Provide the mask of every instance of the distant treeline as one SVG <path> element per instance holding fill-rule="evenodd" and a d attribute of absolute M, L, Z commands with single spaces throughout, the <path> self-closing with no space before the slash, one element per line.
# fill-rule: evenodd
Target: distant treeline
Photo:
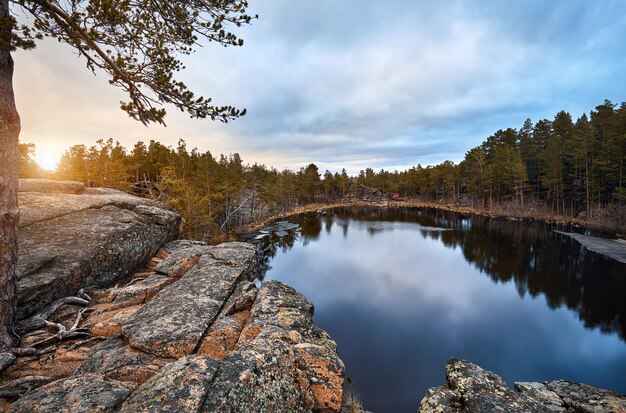
<path fill-rule="evenodd" d="M 224 231 L 250 221 L 312 202 L 332 202 L 353 197 L 360 185 L 378 189 L 407 198 L 419 197 L 423 200 L 456 204 L 460 202 L 479 208 L 491 208 L 503 204 L 571 217 L 584 213 L 590 219 L 609 209 L 623 211 L 626 200 L 624 169 L 626 158 L 626 102 L 618 107 L 607 100 L 588 115 L 584 114 L 574 122 L 571 115 L 564 111 L 558 112 L 553 120 L 544 119 L 534 123 L 529 118 L 519 130 L 511 128 L 497 131 L 479 146 L 469 150 L 460 164 L 447 161 L 435 166 L 416 166 L 404 171 L 393 171 L 365 169 L 356 176 L 349 176 L 345 171 L 320 173 L 316 164 L 311 164 L 297 171 L 277 169 L 257 164 L 244 164 L 238 154 L 214 156 L 209 152 L 201 152 L 197 149 L 188 150 L 183 139 L 174 147 L 167 147 L 156 141 L 138 142 L 130 151 L 111 139 L 97 141 L 95 146 L 75 145 L 65 152 L 53 177 L 60 179 L 80 180 L 90 185 L 128 189 L 131 183 L 154 184 L 155 193 L 181 213 L 186 223 L 186 236 L 211 240 L 219 239 Z M 32 160 L 33 145 L 23 143 L 21 170 L 22 177 L 40 177 L 43 173 Z"/>
<path fill-rule="evenodd" d="M 374 171 L 368 168 L 358 176 L 363 183 L 407 196 L 421 195 L 434 200 L 456 201 L 465 194 L 475 206 L 488 207 L 495 202 L 510 201 L 522 206 L 530 202 L 549 208 L 554 214 L 572 216 L 583 210 L 592 215 L 594 209 L 602 209 L 614 203 L 624 203 L 626 199 L 624 176 L 626 159 L 626 102 L 617 107 L 607 100 L 588 115 L 584 114 L 574 122 L 571 115 L 564 111 L 558 112 L 553 120 L 544 119 L 534 123 L 528 118 L 519 130 L 513 129 L 499 130 L 489 137 L 480 145 L 468 151 L 463 161 L 457 165 L 450 161 L 434 166 L 423 167 L 419 165 L 403 172 Z"/>

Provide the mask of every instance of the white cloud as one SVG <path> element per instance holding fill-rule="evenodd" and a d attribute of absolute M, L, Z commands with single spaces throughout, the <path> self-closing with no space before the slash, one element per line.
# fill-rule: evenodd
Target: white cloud
<path fill-rule="evenodd" d="M 193 120 L 169 107 L 168 128 L 138 125 L 117 108 L 124 95 L 109 86 L 102 74 L 95 78 L 65 46 L 45 41 L 37 51 L 16 53 L 16 93 L 23 120 L 23 140 L 35 142 L 49 156 L 75 143 L 91 144 L 100 137 L 111 137 L 130 147 L 136 140 L 155 139 L 173 145 L 181 136 L 192 146 L 215 153 L 240 152 L 246 161 L 294 167 L 311 162 L 336 170 L 344 166 L 353 172 L 366 165 L 389 168 L 461 159 L 465 151 L 499 128 L 520 126 L 526 117 L 551 117 L 560 109 L 572 110 L 575 116 L 607 98 L 618 99 L 626 92 L 626 85 L 616 85 L 614 79 L 624 76 L 624 59 L 613 46 L 614 36 L 626 34 L 618 16 L 611 20 L 611 2 L 594 5 L 573 2 L 569 7 L 530 1 L 526 6 L 504 7 L 497 2 L 452 2 L 444 7 L 435 2 L 399 1 L 380 3 L 321 1 L 255 3 L 261 18 L 241 32 L 247 41 L 243 48 L 224 48 L 208 45 L 186 60 L 188 70 L 180 75 L 197 93 L 214 98 L 215 103 L 249 108 L 249 115 L 229 125 Z M 597 61 L 604 49 L 608 55 Z M 602 21 L 602 31 L 595 30 Z"/>

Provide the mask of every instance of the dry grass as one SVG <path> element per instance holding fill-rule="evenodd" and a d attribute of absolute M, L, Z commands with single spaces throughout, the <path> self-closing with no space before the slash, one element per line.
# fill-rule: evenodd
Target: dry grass
<path fill-rule="evenodd" d="M 446 203 L 430 202 L 412 199 L 401 201 L 393 201 L 376 203 L 357 200 L 337 203 L 320 203 L 310 204 L 300 207 L 253 222 L 240 228 L 239 233 L 257 231 L 275 220 L 289 218 L 307 212 L 322 211 L 339 207 L 359 206 L 392 207 L 405 207 L 432 208 L 496 218 L 519 219 L 530 219 L 559 224 L 570 224 L 581 227 L 613 233 L 620 237 L 626 236 L 626 220 L 624 216 L 625 212 L 621 209 L 616 211 L 611 209 L 594 211 L 594 219 L 574 218 L 552 214 L 539 205 L 527 205 L 523 207 L 513 202 L 494 205 L 492 209 L 466 206 L 460 206 Z"/>
<path fill-rule="evenodd" d="M 344 407 L 347 412 L 352 413 L 362 413 L 364 410 L 363 405 L 358 394 L 350 387 L 344 394 Z"/>

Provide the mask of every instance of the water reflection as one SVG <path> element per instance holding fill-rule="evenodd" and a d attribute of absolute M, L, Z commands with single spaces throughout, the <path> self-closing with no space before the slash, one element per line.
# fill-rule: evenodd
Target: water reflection
<path fill-rule="evenodd" d="M 268 238 L 262 245 L 265 276 L 287 282 L 305 294 L 316 306 L 316 321 L 336 339 L 347 368 L 368 408 L 377 412 L 414 411 L 426 388 L 443 383 L 443 363 L 451 356 L 464 357 L 500 373 L 509 381 L 540 380 L 565 378 L 626 392 L 626 343 L 626 265 L 587 251 L 572 239 L 553 232 L 554 227 L 536 222 L 509 222 L 434 210 L 359 208 L 347 208 L 322 216 L 307 214 L 296 219 L 301 228 L 285 236 Z"/>

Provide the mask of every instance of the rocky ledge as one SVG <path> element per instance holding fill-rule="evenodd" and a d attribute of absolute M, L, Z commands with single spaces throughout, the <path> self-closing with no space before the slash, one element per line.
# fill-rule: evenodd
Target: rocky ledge
<path fill-rule="evenodd" d="M 265 412 L 337 412 L 341 410 L 344 368 L 333 340 L 312 321 L 313 306 L 305 297 L 290 287 L 279 282 L 267 281 L 258 286 L 254 283 L 257 262 L 254 246 L 244 243 L 227 243 L 215 246 L 189 241 L 173 241 L 164 246 L 145 267 L 125 280 L 122 286 L 86 289 L 92 301 L 78 324 L 86 336 L 71 340 L 51 353 L 34 357 L 21 357 L 0 376 L 0 396 L 5 395 L 4 406 L 9 412 Z M 53 321 L 69 328 L 76 320 L 76 309 L 69 306 L 55 315 Z M 50 336 L 49 332 L 40 329 L 22 338 L 22 346 L 33 345 Z M 13 388 L 23 390 L 10 394 Z"/>
<path fill-rule="evenodd" d="M 529 412 L 544 413 L 626 413 L 626 396 L 582 384 L 560 380 L 543 382 L 519 382 L 514 384 L 514 389 L 509 388 L 501 377 L 474 364 L 463 360 L 451 359 L 446 365 L 446 385 L 429 389 L 420 404 L 418 413 L 525 413 Z"/>
<path fill-rule="evenodd" d="M 24 318 L 39 310 L 56 299 L 74 294 L 82 288 L 106 286 L 144 266 L 164 244 L 178 237 L 181 223 L 181 217 L 150 200 L 136 197 L 114 189 L 86 188 L 82 183 L 33 179 L 22 179 L 19 184 L 18 196 L 21 214 L 19 229 L 18 290 L 18 318 Z"/>

